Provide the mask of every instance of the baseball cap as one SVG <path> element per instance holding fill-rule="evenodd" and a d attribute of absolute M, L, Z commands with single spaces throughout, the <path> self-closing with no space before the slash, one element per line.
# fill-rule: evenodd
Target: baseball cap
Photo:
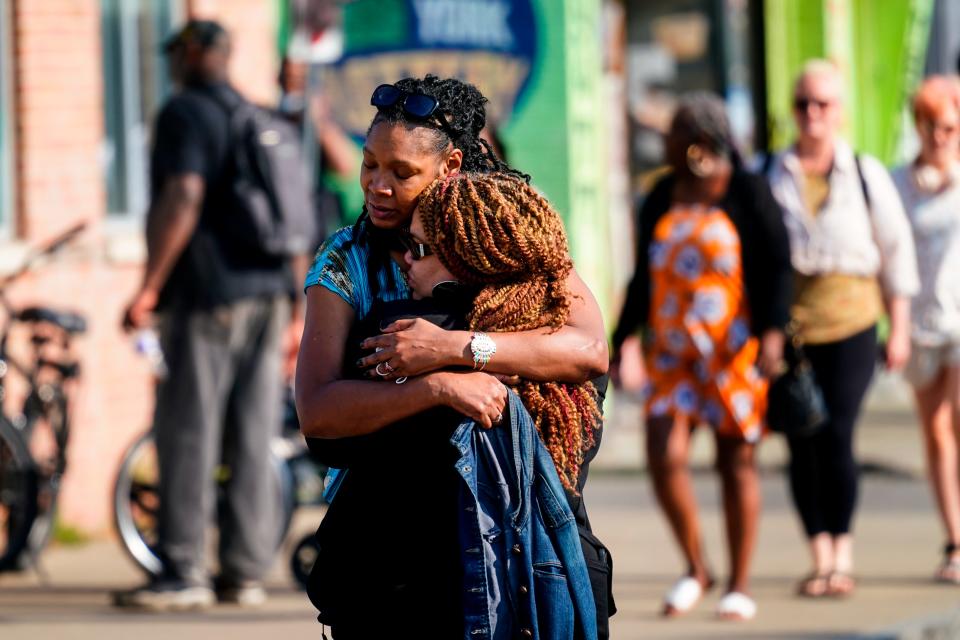
<path fill-rule="evenodd" d="M 167 53 L 181 46 L 192 43 L 199 44 L 203 49 L 211 46 L 221 37 L 228 33 L 218 22 L 207 20 L 190 20 L 178 31 L 169 36 L 162 44 L 162 50 Z"/>

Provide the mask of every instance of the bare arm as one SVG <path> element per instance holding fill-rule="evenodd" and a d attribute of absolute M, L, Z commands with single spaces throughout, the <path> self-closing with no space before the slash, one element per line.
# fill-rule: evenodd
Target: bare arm
<path fill-rule="evenodd" d="M 311 98 L 309 114 L 312 120 L 325 165 L 334 174 L 342 178 L 353 178 L 359 164 L 357 148 L 340 126 L 331 116 L 327 98 L 322 94 Z"/>
<path fill-rule="evenodd" d="M 510 376 L 517 375 L 532 380 L 580 383 L 606 373 L 609 363 L 608 347 L 602 317 L 596 299 L 576 272 L 571 272 L 567 284 L 575 297 L 567 324 L 556 332 L 548 328 L 521 332 L 492 334 L 498 350 L 483 371 Z M 388 362 L 401 375 L 413 375 L 448 367 L 474 367 L 470 346 L 471 332 L 462 331 L 444 331 L 423 320 L 396 322 L 385 334 L 365 341 L 364 348 L 382 347 L 382 351 L 363 358 L 362 367 L 374 367 L 381 362 Z"/>
<path fill-rule="evenodd" d="M 890 323 L 890 330 L 886 347 L 886 367 L 892 371 L 900 371 L 905 366 L 910 354 L 910 299 L 904 296 L 894 296 L 885 300 Z"/>
<path fill-rule="evenodd" d="M 296 321 L 303 317 L 305 305 L 305 297 L 302 291 L 303 284 L 309 269 L 311 257 L 305 254 L 291 257 L 290 262 L 290 266 L 296 290 L 296 295 L 294 296 L 292 308 L 292 319 Z"/>
<path fill-rule="evenodd" d="M 146 233 L 148 256 L 142 288 L 158 290 L 163 286 L 173 268 L 192 236 L 198 222 L 205 189 L 204 178 L 198 174 L 189 173 L 168 178 L 164 184 L 160 196 L 148 212 Z"/>
<path fill-rule="evenodd" d="M 144 277 L 140 289 L 126 310 L 123 325 L 128 328 L 149 326 L 150 315 L 156 304 L 159 293 L 191 238 L 198 222 L 206 184 L 201 174 L 187 173 L 168 178 L 147 214 L 146 235 L 148 255 Z"/>
<path fill-rule="evenodd" d="M 489 427 L 496 416 L 502 412 L 506 401 L 506 390 L 500 382 L 487 374 L 439 372 L 411 379 L 401 385 L 379 381 L 343 380 L 342 363 L 349 332 L 355 315 L 351 307 L 336 294 L 318 285 L 307 290 L 307 297 L 304 338 L 301 342 L 296 377 L 296 402 L 302 433 L 307 437 L 334 438 L 372 433 L 392 423 L 435 406 L 447 405 Z"/>

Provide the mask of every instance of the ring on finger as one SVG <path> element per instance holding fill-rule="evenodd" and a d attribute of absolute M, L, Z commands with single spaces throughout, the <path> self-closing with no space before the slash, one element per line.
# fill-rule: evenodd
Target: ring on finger
<path fill-rule="evenodd" d="M 503 417 L 502 413 L 500 413 L 494 418 L 493 423 L 498 424 L 502 422 Z"/>
<path fill-rule="evenodd" d="M 390 365 L 384 362 L 380 362 L 375 369 L 376 374 L 382 377 L 386 377 L 390 375 L 391 370 L 387 371 L 381 371 L 381 367 L 386 364 L 388 368 Z"/>
<path fill-rule="evenodd" d="M 396 369 L 391 366 L 389 362 L 390 361 L 385 361 L 381 364 L 383 364 L 386 371 L 392 373 L 396 371 Z"/>

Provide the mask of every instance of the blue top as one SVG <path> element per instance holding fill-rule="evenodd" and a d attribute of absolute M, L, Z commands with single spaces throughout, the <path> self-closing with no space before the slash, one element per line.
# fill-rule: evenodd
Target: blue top
<path fill-rule="evenodd" d="M 351 242 L 353 227 L 345 227 L 340 229 L 327 239 L 320 248 L 305 280 L 304 289 L 320 285 L 337 294 L 353 308 L 358 320 L 362 319 L 370 312 L 373 301 L 373 295 L 370 289 L 367 274 L 370 246 L 365 242 Z M 409 297 L 409 289 L 402 273 L 395 261 L 389 259 L 389 266 L 381 267 L 377 275 L 380 287 L 379 298 L 385 302 Z M 393 278 L 388 279 L 388 268 Z"/>

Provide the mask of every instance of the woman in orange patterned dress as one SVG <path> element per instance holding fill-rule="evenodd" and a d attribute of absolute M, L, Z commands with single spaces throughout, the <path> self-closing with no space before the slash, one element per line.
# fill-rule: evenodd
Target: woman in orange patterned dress
<path fill-rule="evenodd" d="M 749 594 L 748 579 L 760 508 L 760 493 L 753 452 L 764 431 L 767 380 L 782 368 L 783 345 L 792 277 L 787 236 L 780 211 L 763 179 L 745 172 L 735 151 L 722 101 L 709 94 L 692 94 L 682 100 L 667 137 L 667 159 L 673 171 L 658 183 L 643 205 L 637 267 L 614 338 L 613 374 L 620 373 L 618 355 L 638 327 L 644 328 L 643 351 L 647 382 L 646 415 L 647 458 L 656 494 L 688 565 L 688 571 L 665 596 L 664 613 L 671 616 L 689 611 L 714 581 L 702 550 L 699 520 L 687 465 L 691 430 L 700 423 L 711 426 L 716 437 L 718 470 L 721 476 L 731 575 L 716 612 L 723 618 L 751 619 L 757 606 Z"/>

